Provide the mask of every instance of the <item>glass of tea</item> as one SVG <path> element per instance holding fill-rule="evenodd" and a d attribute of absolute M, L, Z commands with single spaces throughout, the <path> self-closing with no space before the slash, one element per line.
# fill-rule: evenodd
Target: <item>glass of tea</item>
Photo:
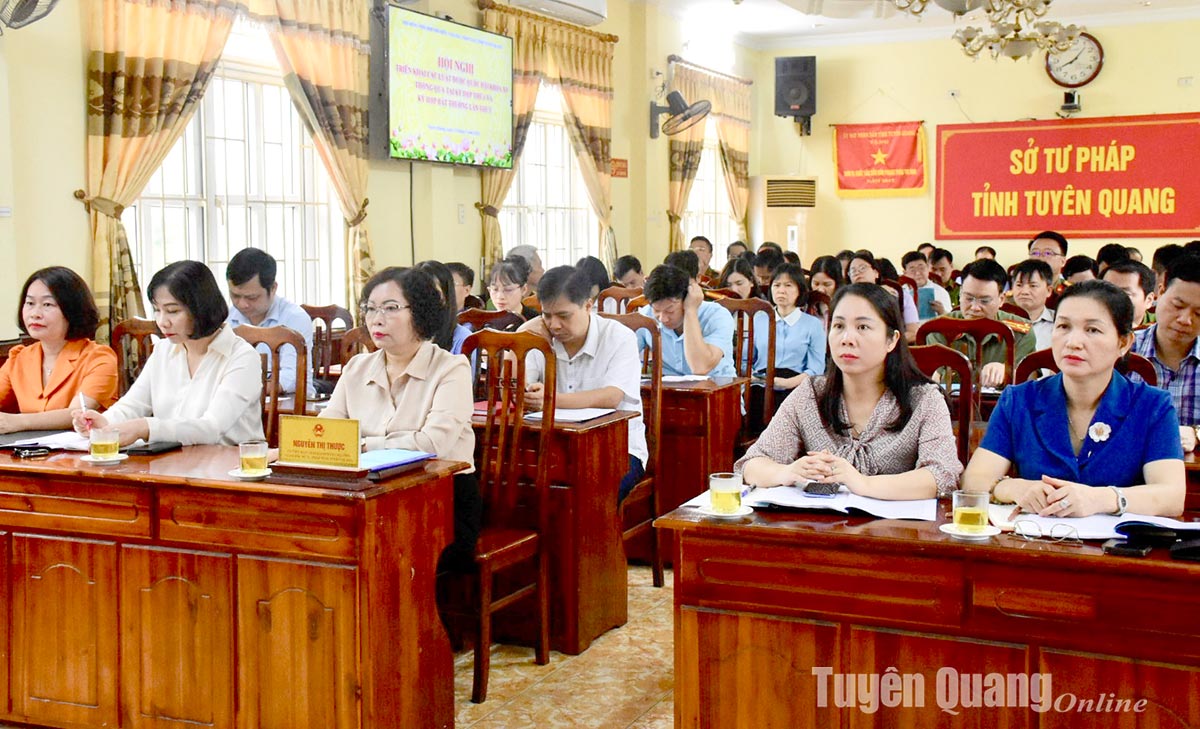
<path fill-rule="evenodd" d="M 719 514 L 727 514 L 731 515 L 737 513 L 741 507 L 741 497 L 743 486 L 742 477 L 738 474 L 726 472 L 714 473 L 709 476 L 709 488 L 712 512 Z"/>
<path fill-rule="evenodd" d="M 267 471 L 268 451 L 268 443 L 264 440 L 251 440 L 239 444 L 240 462 L 240 468 L 243 474 L 248 476 L 253 475 L 263 474 Z"/>
<path fill-rule="evenodd" d="M 97 461 L 104 461 L 117 459 L 119 455 L 120 439 L 119 431 L 115 428 L 103 428 L 93 427 L 89 433 L 89 451 L 92 458 Z"/>
<path fill-rule="evenodd" d="M 964 534 L 980 534 L 984 532 L 988 522 L 988 512 L 989 494 L 982 492 L 976 492 L 954 491 L 953 496 L 953 523 L 956 530 Z"/>

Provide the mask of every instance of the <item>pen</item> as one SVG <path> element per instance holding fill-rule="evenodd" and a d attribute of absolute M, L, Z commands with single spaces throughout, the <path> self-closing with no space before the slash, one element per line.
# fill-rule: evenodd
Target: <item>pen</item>
<path fill-rule="evenodd" d="M 79 408 L 82 416 L 86 412 L 86 408 L 82 390 L 81 389 L 78 393 Z M 90 431 L 91 427 L 90 419 L 85 418 L 86 425 L 86 429 Z"/>

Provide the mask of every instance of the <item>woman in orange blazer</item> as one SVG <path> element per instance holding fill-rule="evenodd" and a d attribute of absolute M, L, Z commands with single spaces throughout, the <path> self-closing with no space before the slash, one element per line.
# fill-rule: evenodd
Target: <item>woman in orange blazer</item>
<path fill-rule="evenodd" d="M 0 433 L 30 430 L 70 429 L 72 425 L 71 411 L 80 408 L 80 401 L 86 408 L 109 407 L 117 398 L 117 359 L 113 350 L 92 340 L 99 323 L 99 313 L 86 282 L 69 268 L 56 266 L 37 270 L 26 281 L 21 294 L 18 324 L 21 331 L 36 341 L 30 346 L 17 345 L 11 349 L 7 360 L 0 369 Z"/>

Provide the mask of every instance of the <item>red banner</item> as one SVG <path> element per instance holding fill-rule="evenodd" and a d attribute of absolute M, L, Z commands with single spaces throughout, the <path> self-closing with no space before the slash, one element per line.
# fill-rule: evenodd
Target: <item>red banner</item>
<path fill-rule="evenodd" d="M 926 189 L 925 139 L 922 121 L 881 124 L 835 125 L 834 154 L 837 173 L 837 193 L 844 197 L 867 197 L 923 194 Z"/>
<path fill-rule="evenodd" d="M 1070 237 L 1093 238 L 1134 237 L 1200 237 L 1200 179 L 1193 167 L 1200 158 L 1200 113 L 1145 116 L 939 126 L 935 235 L 939 239 L 1027 238 L 1049 228 Z"/>

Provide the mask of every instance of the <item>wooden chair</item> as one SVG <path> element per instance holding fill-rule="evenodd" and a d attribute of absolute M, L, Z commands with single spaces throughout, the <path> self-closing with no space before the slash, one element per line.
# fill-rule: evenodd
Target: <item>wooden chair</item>
<path fill-rule="evenodd" d="M 348 309 L 337 305 L 318 306 L 301 305 L 313 321 L 313 342 L 311 355 L 312 377 L 316 380 L 332 381 L 336 378 L 329 369 L 335 365 L 341 365 L 345 363 L 335 357 L 335 323 L 342 322 L 341 331 L 348 331 L 355 326 L 354 317 Z"/>
<path fill-rule="evenodd" d="M 746 384 L 742 386 L 744 413 L 742 434 L 739 440 L 739 447 L 747 447 L 754 442 L 774 414 L 774 390 L 776 347 L 776 315 L 773 307 L 760 299 L 733 299 L 720 299 L 718 304 L 730 311 L 735 320 L 734 357 L 737 376 L 747 378 Z M 759 313 L 765 314 L 768 322 L 767 335 L 768 339 L 766 368 L 763 383 L 765 389 L 761 418 L 755 422 L 751 408 L 751 394 L 755 348 L 755 329 L 754 322 Z"/>
<path fill-rule="evenodd" d="M 1051 348 L 1046 348 L 1032 353 L 1023 359 L 1018 365 L 1014 380 L 1017 385 L 1034 378 L 1037 373 L 1043 370 L 1048 370 L 1056 373 L 1060 371 L 1054 359 Z M 1149 386 L 1157 386 L 1157 373 L 1152 363 L 1146 358 L 1130 351 L 1124 358 L 1117 361 L 1114 368 L 1123 375 L 1138 374 Z"/>
<path fill-rule="evenodd" d="M 479 296 L 473 295 L 467 295 L 464 299 L 464 310 L 473 308 L 478 309 L 485 309 L 486 307 L 485 303 Z"/>
<path fill-rule="evenodd" d="M 831 298 L 823 292 L 810 290 L 805 308 L 805 312 L 822 320 L 827 331 L 831 313 Z"/>
<path fill-rule="evenodd" d="M 628 301 L 626 311 L 631 312 L 636 312 L 650 304 L 644 295 L 640 295 L 633 298 Z"/>
<path fill-rule="evenodd" d="M 635 332 L 646 331 L 651 341 L 643 374 L 649 377 L 650 402 L 643 400 L 643 412 L 648 452 L 648 460 L 643 477 L 620 504 L 620 516 L 623 530 L 622 540 L 625 545 L 644 534 L 649 534 L 653 583 L 656 588 L 664 586 L 663 563 L 653 522 L 661 511 L 655 480 L 660 468 L 659 444 L 661 431 L 662 389 L 661 334 L 655 320 L 636 313 L 622 314 L 602 314 L 603 317 L 620 322 Z"/>
<path fill-rule="evenodd" d="M 349 330 L 341 337 L 336 348 L 335 355 L 343 364 L 347 362 L 356 355 L 362 352 L 372 352 L 377 349 L 366 327 L 360 326 Z"/>
<path fill-rule="evenodd" d="M 965 355 L 948 347 L 937 344 L 909 347 L 920 370 L 932 378 L 940 369 L 947 368 L 955 372 L 960 386 L 956 406 L 951 406 L 951 412 L 957 420 L 956 435 L 958 455 L 965 468 L 970 456 L 971 431 L 974 418 L 974 393 L 970 362 Z M 947 397 L 948 407 L 953 398 Z"/>
<path fill-rule="evenodd" d="M 457 314 L 457 323 L 469 326 L 476 332 L 486 328 L 498 330 L 502 330 L 519 325 L 525 321 L 521 316 L 507 311 L 490 311 L 482 309 L 467 309 Z"/>
<path fill-rule="evenodd" d="M 537 600 L 537 635 L 534 661 L 541 666 L 549 661 L 549 556 L 542 536 L 549 531 L 549 459 L 541 456 L 549 452 L 555 407 L 555 386 L 545 388 L 541 424 L 528 426 L 523 416 L 525 407 L 526 354 L 536 350 L 545 357 L 544 382 L 556 383 L 556 357 L 548 341 L 531 333 L 507 333 L 484 329 L 467 337 L 462 350 L 469 360 L 478 351 L 496 365 L 487 372 L 487 422 L 482 434 L 482 463 L 477 465 L 484 506 L 483 525 L 474 554 L 478 583 L 476 591 L 478 615 L 472 701 L 479 704 L 486 699 L 490 662 L 492 614 L 532 594 Z M 496 573 L 508 574 L 509 568 L 532 562 L 536 565 L 534 579 L 497 598 L 492 592 L 499 587 L 511 586 L 512 581 L 494 584 Z M 536 463 L 531 488 L 522 488 L 521 457 L 529 452 L 522 436 L 528 427 L 537 431 Z M 521 507 L 528 507 L 533 518 L 522 518 Z M 530 499 L 522 500 L 523 493 L 528 493 Z M 510 577 L 524 577 L 523 572 Z"/>
<path fill-rule="evenodd" d="M 628 302 L 633 299 L 640 297 L 642 294 L 642 288 L 628 288 L 617 286 L 611 286 L 601 291 L 598 296 L 597 303 L 599 311 L 603 312 L 607 311 L 605 305 L 610 300 L 616 302 L 616 313 L 623 314 L 632 311 L 628 306 Z"/>
<path fill-rule="evenodd" d="M 1015 337 L 1011 329 L 1000 321 L 989 319 L 980 319 L 968 320 L 942 316 L 927 321 L 917 330 L 916 345 L 925 345 L 930 334 L 940 334 L 948 344 L 964 336 L 971 336 L 976 343 L 973 361 L 973 383 L 982 367 L 983 346 L 979 346 L 987 335 L 997 335 L 1005 345 L 1005 382 L 1012 383 L 1014 374 Z"/>
<path fill-rule="evenodd" d="M 907 276 L 902 275 L 898 277 L 897 281 L 901 286 L 902 290 L 907 290 L 908 293 L 913 302 L 914 306 L 919 306 L 918 288 L 919 288 L 915 280 Z"/>
<path fill-rule="evenodd" d="M 703 289 L 704 297 L 706 301 L 719 301 L 726 298 L 732 298 L 736 299 L 740 298 L 739 294 L 731 289 L 723 288 L 716 288 L 712 289 Z"/>
<path fill-rule="evenodd" d="M 1015 303 L 1007 301 L 1001 304 L 1001 311 L 1023 318 L 1028 319 L 1029 315 L 1025 310 Z"/>
<path fill-rule="evenodd" d="M 161 338 L 162 334 L 156 322 L 151 319 L 132 318 L 121 321 L 114 326 L 110 338 L 110 342 L 117 355 L 118 361 L 118 377 L 119 395 L 124 395 L 140 373 L 153 348 L 153 337 Z"/>
<path fill-rule="evenodd" d="M 304 336 L 294 330 L 283 326 L 261 327 L 243 325 L 234 328 L 233 332 L 254 346 L 265 344 L 270 350 L 269 358 L 265 353 L 261 358 L 263 367 L 263 386 L 260 398 L 263 426 L 269 447 L 278 447 L 278 426 L 281 396 L 280 388 L 281 353 L 284 346 L 290 345 L 294 348 L 296 360 L 296 389 L 292 408 L 284 414 L 305 415 L 308 373 L 307 351 Z"/>
<path fill-rule="evenodd" d="M 536 293 L 525 297 L 522 300 L 523 306 L 534 309 L 540 312 L 541 308 L 540 302 Z"/>

